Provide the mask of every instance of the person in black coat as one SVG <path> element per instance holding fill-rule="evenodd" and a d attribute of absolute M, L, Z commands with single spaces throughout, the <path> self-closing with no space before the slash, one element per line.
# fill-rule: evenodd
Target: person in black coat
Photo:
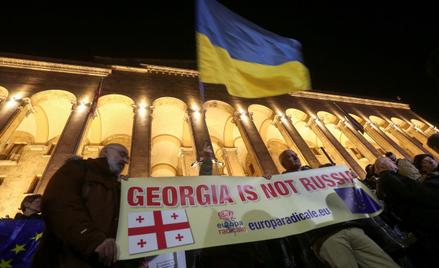
<path fill-rule="evenodd" d="M 394 213 L 403 220 L 403 222 L 409 226 L 410 230 L 414 232 L 430 245 L 439 246 L 439 215 L 439 193 L 434 189 L 419 183 L 407 177 L 397 173 L 397 166 L 389 159 L 384 157 L 376 160 L 374 167 L 376 172 L 379 176 L 377 192 L 379 198 L 385 201 L 390 211 Z"/>
<path fill-rule="evenodd" d="M 22 213 L 17 213 L 14 218 L 16 220 L 37 220 L 42 219 L 41 213 L 40 215 L 41 209 L 41 205 L 40 204 L 42 196 L 39 194 L 35 194 L 37 195 L 29 195 L 25 197 L 21 203 L 20 209 L 24 212 Z"/>
<path fill-rule="evenodd" d="M 421 155 L 416 155 L 414 159 L 414 163 L 415 167 L 419 170 L 420 174 L 424 176 L 425 177 L 422 182 L 422 184 L 428 187 L 433 188 L 437 190 L 439 190 L 439 174 L 437 170 L 438 163 L 435 161 L 433 156 L 429 154 L 419 154 Z"/>

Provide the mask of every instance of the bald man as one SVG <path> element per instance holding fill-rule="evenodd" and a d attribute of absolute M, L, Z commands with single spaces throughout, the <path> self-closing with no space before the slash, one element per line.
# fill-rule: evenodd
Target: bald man
<path fill-rule="evenodd" d="M 120 197 L 120 186 L 119 177 L 129 159 L 127 148 L 120 144 L 108 144 L 101 150 L 99 158 L 83 160 L 76 158 L 65 163 L 52 177 L 46 188 L 41 208 L 46 226 L 31 267 L 98 267 L 113 266 L 116 261 L 117 251 L 115 240 L 119 215 Z"/>
<path fill-rule="evenodd" d="M 305 234 L 309 242 L 313 247 L 315 255 L 328 267 L 399 267 L 377 244 L 368 237 L 360 227 L 360 223 L 353 221 L 349 222 L 340 223 L 308 231 Z M 302 165 L 297 153 L 291 150 L 285 150 L 279 156 L 279 160 L 282 166 L 286 169 L 285 173 L 297 172 L 302 170 Z M 302 235 L 297 235 L 300 242 Z"/>
<path fill-rule="evenodd" d="M 377 159 L 374 165 L 375 173 L 379 175 L 379 179 L 377 183 L 377 193 L 379 198 L 385 201 L 390 210 L 398 216 L 415 231 L 418 231 L 422 237 L 421 238 L 432 245 L 439 246 L 439 193 L 433 189 L 431 189 L 407 177 L 397 173 L 397 168 L 394 162 L 390 158 L 383 157 Z"/>
<path fill-rule="evenodd" d="M 297 153 L 291 150 L 284 150 L 279 156 L 279 161 L 281 164 L 286 170 L 284 173 L 294 172 L 302 170 L 301 169 L 302 165 L 301 161 L 298 156 Z"/>

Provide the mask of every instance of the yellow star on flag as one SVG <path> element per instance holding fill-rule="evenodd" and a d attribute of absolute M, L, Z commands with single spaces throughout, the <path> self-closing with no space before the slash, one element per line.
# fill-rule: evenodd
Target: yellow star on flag
<path fill-rule="evenodd" d="M 41 237 L 43 233 L 36 233 L 36 236 L 30 239 L 35 239 L 33 240 L 38 241 Z"/>
<path fill-rule="evenodd" d="M 21 251 L 25 251 L 24 246 L 27 244 L 24 244 L 20 246 L 17 244 L 16 243 L 16 247 L 10 251 L 15 251 L 16 255 L 17 254 Z"/>
<path fill-rule="evenodd" d="M 9 264 L 12 260 L 12 259 L 8 261 L 6 261 L 2 259 L 0 264 L 0 268 L 6 268 L 11 267 L 11 268 L 13 267 Z"/>

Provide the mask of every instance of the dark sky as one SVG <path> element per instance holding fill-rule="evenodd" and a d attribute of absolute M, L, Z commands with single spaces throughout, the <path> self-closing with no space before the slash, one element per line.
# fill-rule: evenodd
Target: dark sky
<path fill-rule="evenodd" d="M 439 83 L 427 73 L 427 62 L 434 50 L 439 48 L 439 22 L 438 5 L 431 1 L 411 1 L 405 5 L 400 1 L 358 1 L 234 0 L 221 0 L 220 2 L 235 12 L 264 28 L 282 36 L 296 39 L 302 43 L 305 64 L 310 70 L 313 88 L 322 91 L 336 92 L 396 100 L 398 96 L 417 113 L 433 124 L 438 125 Z M 90 1 L 51 1 L 43 0 L 24 1 L 2 0 L 0 4 L 0 52 L 14 53 L 73 60 L 92 61 L 94 56 L 178 59 L 195 59 L 194 0 Z"/>

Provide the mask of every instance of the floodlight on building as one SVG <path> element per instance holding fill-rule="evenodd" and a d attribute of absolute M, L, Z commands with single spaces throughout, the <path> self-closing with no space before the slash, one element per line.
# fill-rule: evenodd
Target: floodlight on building
<path fill-rule="evenodd" d="M 7 107 L 9 107 L 13 105 L 14 103 L 15 105 L 15 99 L 13 98 L 11 99 L 10 100 L 7 105 Z"/>
<path fill-rule="evenodd" d="M 313 119 L 316 123 L 320 124 L 320 119 L 319 118 L 314 116 L 315 115 L 312 115 Z"/>
<path fill-rule="evenodd" d="M 85 98 L 81 103 L 79 109 L 78 110 L 79 112 L 83 112 L 85 108 L 85 105 L 88 100 L 88 98 Z"/>
<path fill-rule="evenodd" d="M 195 115 L 196 119 L 198 120 L 200 117 L 200 113 L 197 107 L 194 107 Z"/>
<path fill-rule="evenodd" d="M 22 93 L 18 93 L 18 94 L 11 98 L 7 106 L 8 107 L 9 107 L 15 104 L 17 100 L 21 99 L 22 95 Z"/>
<path fill-rule="evenodd" d="M 240 110 L 239 114 L 240 118 L 246 120 L 246 113 L 242 110 Z"/>
<path fill-rule="evenodd" d="M 278 112 L 279 117 L 281 120 L 285 120 L 286 116 L 285 118 L 285 114 L 284 116 L 281 112 Z"/>
<path fill-rule="evenodd" d="M 139 112 L 142 116 L 145 115 L 146 111 L 146 107 L 145 103 L 143 103 L 140 105 Z"/>

